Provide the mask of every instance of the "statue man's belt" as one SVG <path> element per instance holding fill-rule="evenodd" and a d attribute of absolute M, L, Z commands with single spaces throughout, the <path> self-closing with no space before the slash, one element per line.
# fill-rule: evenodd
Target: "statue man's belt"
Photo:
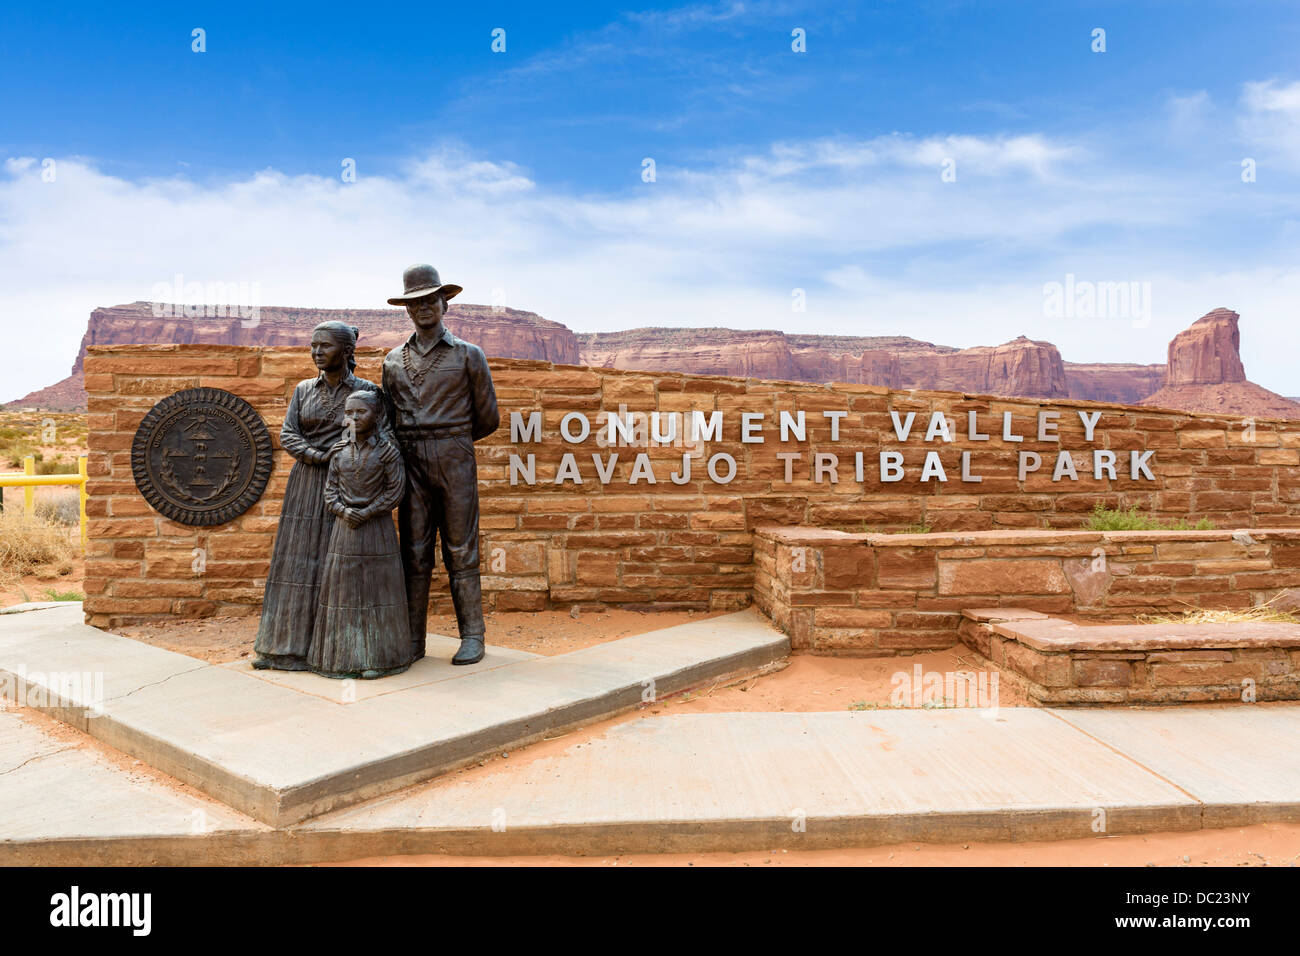
<path fill-rule="evenodd" d="M 471 434 L 471 426 L 466 424 L 447 426 L 396 426 L 396 433 L 401 438 L 411 440 L 417 440 L 435 438 L 443 438 Z"/>

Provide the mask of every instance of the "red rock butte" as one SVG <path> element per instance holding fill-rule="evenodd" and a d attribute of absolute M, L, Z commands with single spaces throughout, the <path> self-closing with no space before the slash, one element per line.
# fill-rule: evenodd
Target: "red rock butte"
<path fill-rule="evenodd" d="M 1175 336 L 1169 346 L 1167 364 L 1065 363 L 1055 345 L 1021 336 L 1005 344 L 960 349 L 900 336 L 836 336 L 718 328 L 652 328 L 577 334 L 562 324 L 526 311 L 452 302 L 446 320 L 451 331 L 481 346 L 490 357 L 538 359 L 561 364 L 644 371 L 667 371 L 788 381 L 879 385 L 898 390 L 923 389 L 1028 398 L 1068 398 L 1136 405 L 1155 405 L 1184 411 L 1300 419 L 1300 404 L 1247 381 L 1239 352 L 1238 313 L 1218 307 Z M 83 361 L 88 345 L 186 343 L 261 346 L 307 345 L 315 325 L 337 319 L 361 328 L 361 345 L 392 347 L 406 340 L 410 327 L 403 309 L 346 310 L 281 307 L 260 307 L 256 322 L 237 316 L 186 316 L 184 307 L 140 302 L 93 310 L 69 378 L 12 402 L 10 408 L 85 409 Z"/>

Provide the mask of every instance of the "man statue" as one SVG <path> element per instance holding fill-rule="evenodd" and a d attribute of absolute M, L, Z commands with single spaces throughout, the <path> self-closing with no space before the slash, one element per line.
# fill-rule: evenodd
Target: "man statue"
<path fill-rule="evenodd" d="M 500 420 L 495 393 L 486 357 L 480 348 L 456 337 L 442 324 L 447 301 L 462 291 L 460 285 L 442 284 L 435 267 L 423 263 L 404 270 L 404 293 L 386 301 L 405 307 L 416 329 L 407 341 L 387 354 L 382 371 L 382 387 L 405 463 L 407 485 L 399 510 L 399 539 L 406 586 L 410 637 L 415 661 L 424 656 L 430 586 L 438 536 L 448 576 L 461 642 L 451 663 L 469 666 L 484 657 L 485 630 L 481 600 L 478 494 L 474 442 L 497 430 Z"/>

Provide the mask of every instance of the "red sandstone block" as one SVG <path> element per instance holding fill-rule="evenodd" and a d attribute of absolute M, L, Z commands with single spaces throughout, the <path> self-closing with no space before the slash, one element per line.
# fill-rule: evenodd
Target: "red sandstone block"
<path fill-rule="evenodd" d="M 818 627 L 876 628 L 889 627 L 894 623 L 892 612 L 885 610 L 867 610 L 849 607 L 817 607 L 814 616 L 814 624 Z"/>
<path fill-rule="evenodd" d="M 954 612 L 923 612 L 901 611 L 894 614 L 894 624 L 899 628 L 939 631 L 950 629 L 955 633 L 963 619 L 961 614 Z"/>
<path fill-rule="evenodd" d="M 938 592 L 942 595 L 1061 594 L 1071 592 L 1059 559 L 1038 559 L 939 561 Z"/>
<path fill-rule="evenodd" d="M 503 591 L 505 592 L 496 592 L 494 602 L 495 609 L 502 612 L 519 611 L 536 611 L 545 610 L 547 603 L 547 594 L 542 592 Z"/>
<path fill-rule="evenodd" d="M 654 507 L 654 498 L 647 496 L 606 490 L 590 499 L 590 510 L 597 513 L 614 512 L 625 512 L 638 513 L 651 511 Z"/>
<path fill-rule="evenodd" d="M 619 581 L 619 558 L 616 552 L 579 552 L 576 556 L 576 582 L 580 585 L 617 585 Z"/>
<path fill-rule="evenodd" d="M 522 515 L 519 519 L 519 527 L 524 530 L 539 531 L 563 531 L 569 529 L 569 518 L 565 515 Z"/>
<path fill-rule="evenodd" d="M 564 541 L 565 546 L 571 549 L 590 549 L 595 550 L 637 546 L 650 546 L 656 544 L 655 534 L 648 532 L 613 532 L 611 533 L 584 533 L 567 535 Z"/>
<path fill-rule="evenodd" d="M 1243 590 L 1260 590 L 1278 588 L 1287 588 L 1300 586 L 1300 570 L 1288 569 L 1265 572 L 1239 573 L 1233 575 L 1232 580 L 1235 588 Z"/>
<path fill-rule="evenodd" d="M 917 604 L 917 594 L 904 590 L 858 590 L 856 594 L 856 606 L 863 608 L 911 608 Z"/>
<path fill-rule="evenodd" d="M 1300 545 L 1294 545 L 1274 544 L 1271 550 L 1273 563 L 1278 568 L 1293 568 L 1300 567 Z"/>
<path fill-rule="evenodd" d="M 741 546 L 696 547 L 694 556 L 696 560 L 721 564 L 749 564 L 753 558 L 753 549 Z"/>
<path fill-rule="evenodd" d="M 795 497 L 782 496 L 780 497 L 762 497 L 750 498 L 745 501 L 745 513 L 751 527 L 758 524 L 789 525 L 802 524 L 808 500 L 803 496 Z"/>
<path fill-rule="evenodd" d="M 829 591 L 808 590 L 791 592 L 788 604 L 792 606 L 832 606 L 851 607 L 854 595 L 850 592 L 837 591 L 833 592 Z"/>
<path fill-rule="evenodd" d="M 200 597 L 203 592 L 203 583 L 196 581 L 162 581 L 154 579 L 146 580 L 119 580 L 112 583 L 112 596 L 119 598 L 187 597 Z"/>
<path fill-rule="evenodd" d="M 87 374 L 120 373 L 133 376 L 152 375 L 215 375 L 238 376 L 238 361 L 234 356 L 205 356 L 192 354 L 148 355 L 141 354 L 126 356 L 88 356 L 86 362 Z"/>
<path fill-rule="evenodd" d="M 701 530 L 744 530 L 747 526 L 746 518 L 743 514 L 733 513 L 725 513 L 701 512 L 690 516 L 689 524 L 692 529 Z M 642 521 L 642 526 L 646 526 Z"/>
<path fill-rule="evenodd" d="M 1006 666 L 1033 681 L 1046 687 L 1064 687 L 1070 685 L 1071 675 L 1071 662 L 1067 654 L 1044 654 L 1013 641 L 1004 641 L 1002 647 L 1002 655 Z"/>
<path fill-rule="evenodd" d="M 896 588 L 931 589 L 935 586 L 937 574 L 937 563 L 935 554 L 931 549 L 882 547 L 876 552 L 876 584 L 883 589 Z"/>
<path fill-rule="evenodd" d="M 874 580 L 875 569 L 872 551 L 861 545 L 846 547 L 828 546 L 821 548 L 823 584 L 828 589 L 853 589 L 871 585 Z"/>
<path fill-rule="evenodd" d="M 168 598 L 119 598 L 100 596 L 94 596 L 93 599 L 88 595 L 84 606 L 87 613 L 96 614 L 169 614 L 172 609 L 172 601 Z"/>
<path fill-rule="evenodd" d="M 1260 675 L 1259 670 L 1255 665 L 1247 663 L 1207 661 L 1203 662 L 1192 661 L 1175 664 L 1155 664 L 1150 667 L 1151 681 L 1157 685 L 1184 685 L 1201 686 L 1215 684 L 1239 684 L 1246 679 L 1257 679 Z"/>
<path fill-rule="evenodd" d="M 135 537 L 153 537 L 158 529 L 158 519 L 151 517 L 142 518 L 98 518 L 88 520 L 88 532 L 90 536 L 97 538 Z"/>
<path fill-rule="evenodd" d="M 115 497 L 110 500 L 110 509 L 112 517 L 117 518 L 128 517 L 151 516 L 156 513 L 144 499 L 139 497 Z"/>
<path fill-rule="evenodd" d="M 1076 687 L 1126 687 L 1133 685 L 1133 669 L 1129 662 L 1122 660 L 1087 659 L 1073 661 L 1073 682 Z"/>
<path fill-rule="evenodd" d="M 688 527 L 690 516 L 685 514 L 651 513 L 639 515 L 637 523 L 639 529 L 684 529 Z"/>
<path fill-rule="evenodd" d="M 139 540 L 118 540 L 112 542 L 112 557 L 119 559 L 142 559 L 145 554 L 144 542 Z"/>
<path fill-rule="evenodd" d="M 893 630 L 880 630 L 877 635 L 877 645 L 882 648 L 905 650 L 945 649 L 953 646 L 956 642 L 955 631 Z"/>

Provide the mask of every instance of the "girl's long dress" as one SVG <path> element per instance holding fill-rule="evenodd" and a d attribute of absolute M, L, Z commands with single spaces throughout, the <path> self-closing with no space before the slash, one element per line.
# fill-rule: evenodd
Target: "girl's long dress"
<path fill-rule="evenodd" d="M 334 521 L 325 505 L 324 494 L 330 449 L 343 434 L 342 407 L 347 395 L 356 390 L 378 390 L 377 385 L 348 373 L 333 390 L 322 375 L 297 384 L 287 410 L 280 438 L 281 446 L 296 460 L 289 475 L 280 514 L 266 586 L 255 651 L 264 656 L 305 658 L 310 645 L 318 600 L 320 571 Z"/>
<path fill-rule="evenodd" d="M 308 663 L 313 671 L 331 677 L 357 676 L 365 671 L 394 672 L 411 664 L 413 652 L 410 641 L 403 568 L 391 513 L 402 497 L 406 480 L 401 455 L 393 443 L 371 440 L 345 448 L 331 461 L 325 494 L 330 509 L 355 508 L 368 518 L 355 529 L 339 518 L 335 520 L 321 577 L 319 600 Z"/>

